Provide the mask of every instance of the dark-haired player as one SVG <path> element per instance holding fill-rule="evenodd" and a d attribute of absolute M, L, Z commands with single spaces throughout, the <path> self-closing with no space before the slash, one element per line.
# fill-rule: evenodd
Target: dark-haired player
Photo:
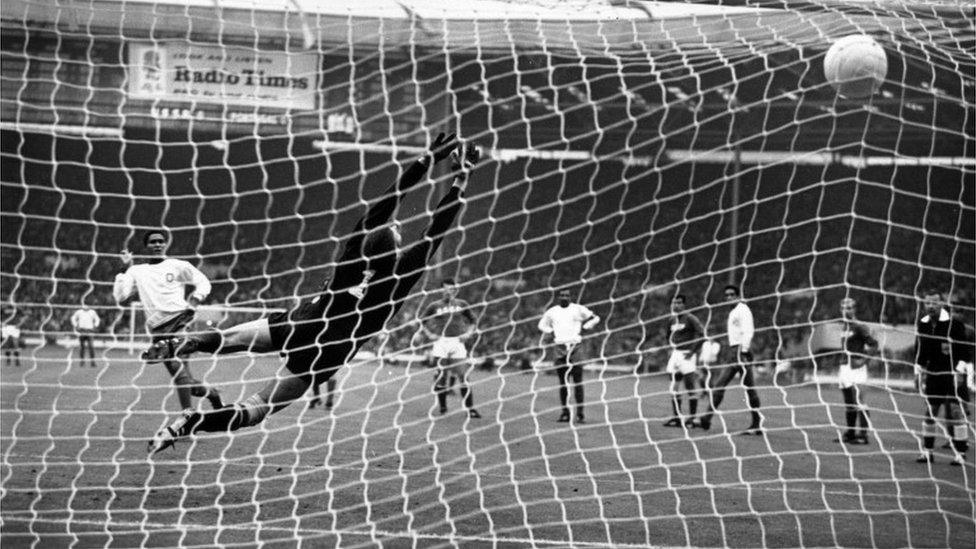
<path fill-rule="evenodd" d="M 572 381 L 576 406 L 576 423 L 585 423 L 585 410 L 583 379 L 583 364 L 573 354 L 582 341 L 581 331 L 593 328 L 600 321 L 600 317 L 583 305 L 572 302 L 570 289 L 562 288 L 557 295 L 557 304 L 549 308 L 540 319 L 538 327 L 543 334 L 541 344 L 544 349 L 551 340 L 554 352 L 553 362 L 559 382 L 559 397 L 562 410 L 557 422 L 569 422 L 571 417 L 568 402 L 570 379 Z"/>
<path fill-rule="evenodd" d="M 666 370 L 671 377 L 670 390 L 672 397 L 672 417 L 663 425 L 669 427 L 682 427 L 682 416 L 681 393 L 687 393 L 689 402 L 689 413 L 683 424 L 689 429 L 697 426 L 696 417 L 698 401 L 695 395 L 698 383 L 697 369 L 698 355 L 705 340 L 703 325 L 696 316 L 686 311 L 686 300 L 684 295 L 678 294 L 673 297 L 671 307 L 672 313 L 667 326 L 667 337 L 672 349 Z M 683 382 L 684 392 L 678 387 Z"/>
<path fill-rule="evenodd" d="M 159 432 L 149 444 L 149 452 L 157 452 L 173 444 L 176 439 L 198 432 L 225 432 L 260 424 L 268 414 L 279 411 L 302 396 L 312 383 L 320 383 L 332 377 L 339 368 L 353 358 L 362 345 L 383 329 L 386 323 L 400 308 L 413 287 L 426 271 L 430 259 L 459 212 L 467 174 L 477 161 L 480 153 L 476 147 L 465 145 L 462 153 L 452 155 L 458 144 L 454 135 L 446 137 L 442 134 L 433 141 L 429 152 L 405 169 L 398 182 L 391 186 L 358 223 L 346 243 L 332 277 L 316 297 L 291 310 L 237 326 L 222 332 L 210 332 L 187 339 L 178 349 L 178 353 L 202 352 L 225 353 L 249 350 L 253 352 L 282 351 L 286 358 L 283 369 L 275 379 L 243 402 L 214 411 L 202 412 L 187 409 L 174 423 Z M 455 176 L 453 185 L 433 213 L 431 223 L 419 242 L 401 250 L 399 236 L 390 221 L 399 200 L 425 177 L 430 166 L 453 155 Z"/>
<path fill-rule="evenodd" d="M 116 275 L 113 288 L 113 296 L 120 305 L 138 297 L 144 309 L 147 328 L 154 344 L 167 345 L 172 338 L 181 335 L 194 318 L 196 308 L 211 292 L 211 284 L 202 272 L 185 260 L 167 257 L 167 251 L 171 243 L 168 231 L 161 229 L 150 229 L 143 234 L 143 244 L 148 256 L 145 263 L 133 264 L 133 255 L 127 250 L 122 251 L 122 262 L 127 267 L 125 271 Z M 143 353 L 142 358 L 148 362 L 162 362 L 173 378 L 181 407 L 185 409 L 192 406 L 192 397 L 207 397 L 215 408 L 222 405 L 219 395 L 215 389 L 205 387 L 193 377 L 185 360 L 171 355 L 166 357 Z M 185 298 L 187 286 L 193 286 L 189 298 Z"/>
<path fill-rule="evenodd" d="M 732 305 L 727 318 L 727 343 L 720 356 L 720 366 L 717 375 L 709 382 L 709 410 L 700 420 L 701 429 L 710 430 L 713 415 L 722 402 L 726 387 L 737 375 L 741 375 L 742 384 L 745 388 L 751 413 L 751 425 L 740 434 L 751 435 L 762 435 L 760 408 L 760 400 L 756 392 L 751 349 L 752 340 L 755 332 L 753 315 L 750 308 L 742 299 L 739 287 L 734 285 L 728 285 L 723 289 L 726 302 Z"/>

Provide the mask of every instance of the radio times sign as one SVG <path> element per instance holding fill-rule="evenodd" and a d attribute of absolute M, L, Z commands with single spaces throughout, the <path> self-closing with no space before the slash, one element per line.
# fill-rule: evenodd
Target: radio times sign
<path fill-rule="evenodd" d="M 176 101 L 276 108 L 291 110 L 314 110 L 317 90 L 318 55 L 309 53 L 289 53 L 277 51 L 256 51 L 242 48 L 203 46 L 175 42 L 159 44 L 131 43 L 128 48 L 128 96 L 133 99 Z"/>

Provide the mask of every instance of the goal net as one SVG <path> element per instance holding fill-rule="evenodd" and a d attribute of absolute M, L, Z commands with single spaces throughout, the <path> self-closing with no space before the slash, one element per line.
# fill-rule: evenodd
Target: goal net
<path fill-rule="evenodd" d="M 11 546 L 673 546 L 974 546 L 973 456 L 941 444 L 970 440 L 971 406 L 952 397 L 957 417 L 924 428 L 925 404 L 914 383 L 916 325 L 932 292 L 969 332 L 952 346 L 953 366 L 972 362 L 976 236 L 976 34 L 972 2 L 802 2 L 328 2 L 316 0 L 100 0 L 51 2 L 8 0 L 2 3 L 0 135 L 2 142 L 2 285 L 4 365 L 0 369 L 0 541 Z M 126 248 L 143 264 L 145 230 L 164 226 L 172 235 L 168 256 L 187 260 L 213 285 L 189 331 L 224 329 L 315 299 L 361 214 L 441 132 L 454 133 L 485 151 L 466 186 L 463 209 L 402 309 L 327 383 L 256 425 L 230 433 L 196 434 L 149 458 L 145 442 L 179 416 L 180 405 L 165 367 L 138 359 L 149 343 L 142 304 L 116 303 L 112 286 Z M 681 395 L 679 420 L 701 420 L 713 404 L 718 374 L 729 367 L 725 288 L 738 286 L 755 322 L 751 361 L 763 436 L 740 436 L 752 418 L 740 377 L 732 378 L 709 426 L 668 427 L 675 392 Z M 439 300 L 445 280 L 454 279 L 477 324 L 440 413 L 430 338 L 418 337 L 418 316 Z M 828 46 L 847 35 L 870 35 L 886 51 L 887 75 L 870 98 L 841 98 L 823 75 Z M 235 404 L 288 374 L 276 352 L 192 357 L 191 373 Z M 560 368 L 560 348 L 540 343 L 539 321 L 562 289 L 600 318 Z M 694 370 L 706 385 L 672 383 L 672 298 L 679 293 L 705 329 Z M 395 219 L 406 243 L 417 242 L 452 178 L 445 161 L 401 201 Z M 848 424 L 840 371 L 849 361 L 866 364 L 858 396 L 869 417 L 867 444 L 840 444 Z M 849 297 L 878 346 L 865 357 L 847 355 L 840 303 Z M 73 314 L 87 305 L 98 314 L 93 358 L 82 358 Z M 936 438 L 931 463 L 916 463 L 925 436 Z M 481 418 L 465 413 L 468 389 Z"/>

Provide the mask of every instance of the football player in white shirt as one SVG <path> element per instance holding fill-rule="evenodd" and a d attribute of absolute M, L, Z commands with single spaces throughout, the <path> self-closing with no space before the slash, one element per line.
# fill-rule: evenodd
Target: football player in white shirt
<path fill-rule="evenodd" d="M 13 358 L 14 366 L 20 367 L 20 349 L 24 347 L 19 326 L 14 322 L 13 317 L 17 314 L 13 309 L 4 311 L 4 316 L 7 317 L 0 328 L 0 346 L 4 350 L 5 365 L 11 366 L 11 358 Z"/>
<path fill-rule="evenodd" d="M 572 353 L 582 341 L 581 330 L 590 329 L 598 323 L 600 318 L 584 306 L 571 302 L 571 292 L 567 289 L 563 289 L 558 292 L 558 304 L 549 308 L 543 315 L 538 324 L 539 330 L 543 332 L 541 344 L 544 348 L 550 341 L 555 344 L 555 354 L 553 362 L 560 384 L 559 394 L 562 411 L 557 421 L 562 422 L 570 422 L 570 410 L 568 406 L 568 386 L 570 376 L 573 381 L 576 406 L 576 423 L 585 423 L 584 406 L 583 365 L 572 360 Z"/>
<path fill-rule="evenodd" d="M 729 284 L 724 289 L 724 296 L 727 303 L 731 305 L 727 319 L 727 344 L 722 350 L 719 360 L 719 372 L 710 379 L 709 388 L 710 399 L 708 412 L 700 419 L 700 427 L 705 430 L 710 429 L 712 418 L 723 399 L 726 387 L 737 375 L 741 375 L 752 417 L 750 426 L 739 434 L 748 435 L 763 435 L 760 410 L 760 400 L 755 385 L 751 348 L 751 343 L 755 333 L 754 320 L 751 310 L 742 299 L 739 286 Z"/>
<path fill-rule="evenodd" d="M 100 325 L 100 318 L 96 311 L 83 302 L 81 308 L 75 311 L 70 320 L 79 340 L 79 360 L 83 367 L 86 353 L 89 358 L 89 364 L 92 368 L 96 367 L 95 360 L 95 354 L 93 344 L 93 334 Z"/>
<path fill-rule="evenodd" d="M 196 308 L 210 293 L 211 285 L 206 276 L 187 261 L 165 257 L 170 243 L 168 232 L 161 229 L 152 229 L 143 234 L 143 243 L 149 258 L 147 263 L 132 265 L 132 254 L 123 249 L 122 260 L 125 265 L 129 265 L 125 271 L 116 275 L 113 290 L 114 297 L 121 304 L 137 297 L 144 307 L 146 318 L 146 326 L 152 337 L 153 343 L 172 340 L 175 334 L 180 334 L 194 318 Z M 222 408 L 222 402 L 216 389 L 206 387 L 193 377 L 186 362 L 178 357 L 162 361 L 173 378 L 182 409 L 192 408 L 192 397 L 206 397 L 214 408 Z M 187 284 L 194 287 L 188 300 L 184 297 Z M 148 362 L 148 355 L 148 351 L 142 355 Z"/>

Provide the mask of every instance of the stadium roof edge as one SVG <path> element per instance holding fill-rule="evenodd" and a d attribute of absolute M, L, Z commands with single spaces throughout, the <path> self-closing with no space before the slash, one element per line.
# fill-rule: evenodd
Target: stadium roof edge
<path fill-rule="evenodd" d="M 905 25 L 925 25 L 925 18 L 891 19 L 863 9 L 852 13 L 828 7 L 817 10 L 789 10 L 743 6 L 625 0 L 585 3 L 579 0 L 541 4 L 524 4 L 495 0 L 456 3 L 428 0 L 92 0 L 83 2 L 41 3 L 30 0 L 4 0 L 0 5 L 5 28 L 52 27 L 76 32 L 83 27 L 93 34 L 110 34 L 126 39 L 148 39 L 163 40 L 189 38 L 226 43 L 263 41 L 295 41 L 309 48 L 317 44 L 349 44 L 355 47 L 421 47 L 447 51 L 470 50 L 571 50 L 586 53 L 662 48 L 781 43 L 820 45 L 845 34 L 905 32 Z"/>

